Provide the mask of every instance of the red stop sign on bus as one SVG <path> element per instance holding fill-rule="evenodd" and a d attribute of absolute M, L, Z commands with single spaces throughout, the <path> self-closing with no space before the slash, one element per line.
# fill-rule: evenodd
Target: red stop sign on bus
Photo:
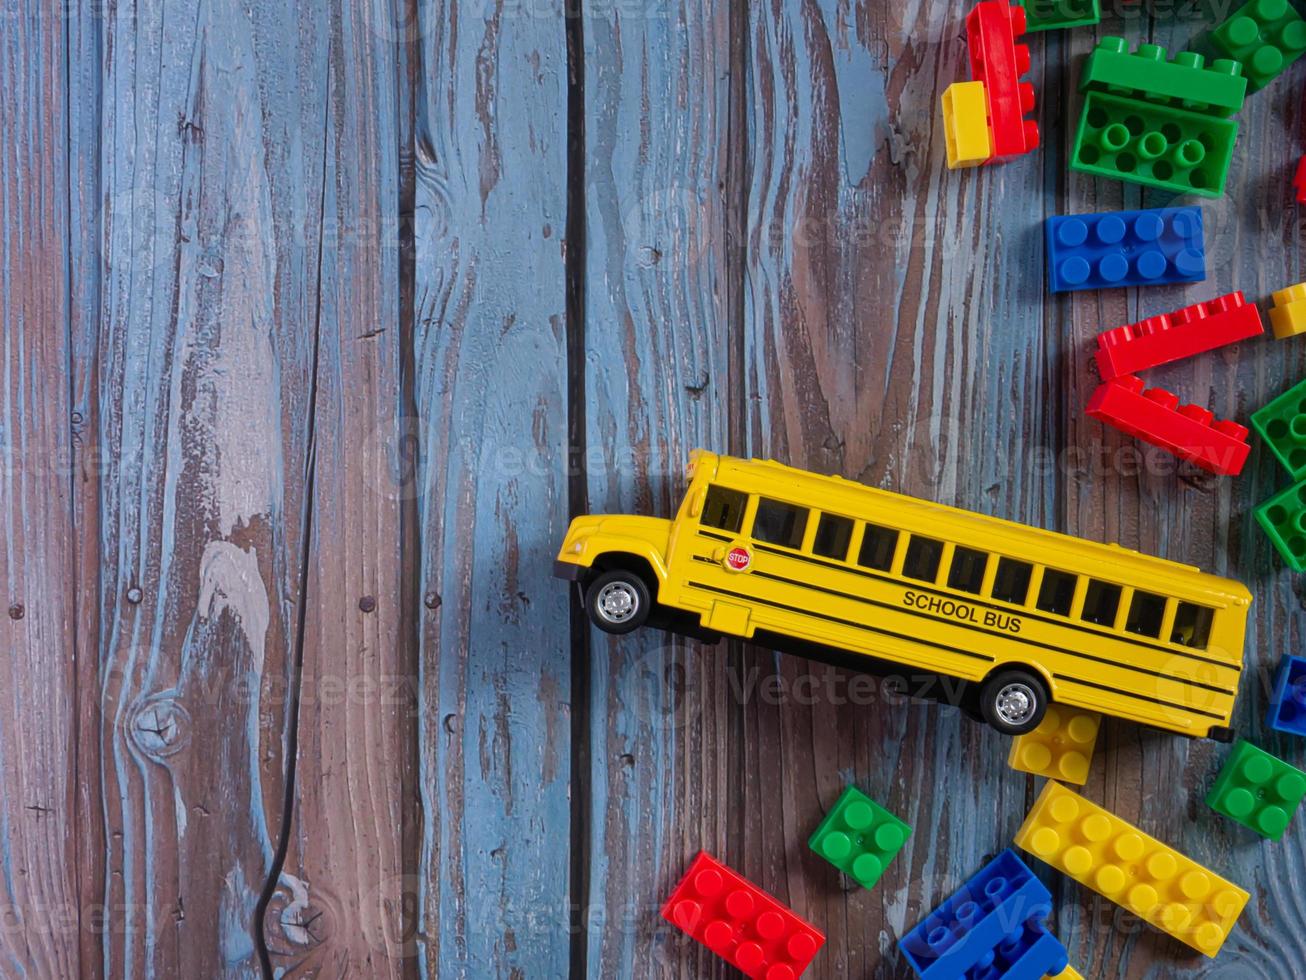
<path fill-rule="evenodd" d="M 726 556 L 726 565 L 730 570 L 737 571 L 742 571 L 747 569 L 751 563 L 751 553 L 747 548 L 741 547 L 735 547 L 730 550 Z"/>

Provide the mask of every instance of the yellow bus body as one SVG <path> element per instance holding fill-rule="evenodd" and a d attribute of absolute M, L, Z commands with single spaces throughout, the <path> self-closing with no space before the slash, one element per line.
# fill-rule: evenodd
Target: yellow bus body
<path fill-rule="evenodd" d="M 1227 737 L 1239 683 L 1250 592 L 1240 583 L 1114 545 L 1104 545 L 761 460 L 743 460 L 697 450 L 690 456 L 688 491 L 675 519 L 595 515 L 574 520 L 558 556 L 559 574 L 575 580 L 619 554 L 644 560 L 653 571 L 658 605 L 697 616 L 705 630 L 749 639 L 759 632 L 978 683 L 1002 666 L 1033 670 L 1045 681 L 1052 701 L 1196 737 Z M 759 500 L 773 513 L 806 513 L 804 526 L 786 544 L 760 539 Z M 744 512 L 737 531 L 711 526 L 703 510 L 711 487 L 714 496 L 737 502 Z M 912 579 L 904 569 L 930 569 L 921 549 L 939 555 L 933 579 Z M 883 543 L 883 569 L 859 561 Z M 1027 565 L 1030 571 L 1023 602 L 998 597 L 1018 595 Z M 818 543 L 825 514 L 834 533 Z"/>

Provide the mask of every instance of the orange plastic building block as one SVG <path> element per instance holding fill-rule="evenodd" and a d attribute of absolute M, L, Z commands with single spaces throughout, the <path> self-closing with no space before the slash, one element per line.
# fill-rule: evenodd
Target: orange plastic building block
<path fill-rule="evenodd" d="M 1211 958 L 1219 951 L 1250 897 L 1247 892 L 1056 782 L 1049 782 L 1015 837 L 1015 844 L 1106 898 L 1139 915 L 1142 919 Z"/>
<path fill-rule="evenodd" d="M 825 935 L 759 888 L 705 852 L 700 852 L 661 910 L 662 916 L 751 978 L 762 980 L 793 979 L 803 974 L 825 941 Z"/>
<path fill-rule="evenodd" d="M 1007 765 L 1016 770 L 1082 785 L 1087 781 L 1094 749 L 1102 718 L 1098 714 L 1054 705 L 1047 712 L 1042 723 L 1034 732 L 1013 738 Z"/>

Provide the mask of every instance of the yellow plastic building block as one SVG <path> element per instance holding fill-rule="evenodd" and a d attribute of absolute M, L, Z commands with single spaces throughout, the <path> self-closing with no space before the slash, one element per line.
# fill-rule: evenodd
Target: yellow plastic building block
<path fill-rule="evenodd" d="M 1084 980 L 1083 976 L 1072 967 L 1068 965 L 1063 971 L 1055 975 L 1050 975 L 1044 980 Z"/>
<path fill-rule="evenodd" d="M 1216 955 L 1249 899 L 1248 893 L 1060 784 L 1049 782 L 1015 837 L 1016 844 L 1106 898 L 1139 915 L 1142 919 L 1211 958 Z"/>
<path fill-rule="evenodd" d="M 1008 764 L 1013 769 L 1080 785 L 1086 782 L 1102 717 L 1096 713 L 1055 706 L 1049 708 L 1042 722 L 1034 732 L 1013 738 Z"/>
<path fill-rule="evenodd" d="M 1273 293 L 1273 306 L 1269 314 L 1274 335 L 1278 339 L 1284 339 L 1306 333 L 1306 283 L 1301 283 Z"/>
<path fill-rule="evenodd" d="M 987 96 L 984 81 L 952 83 L 941 97 L 948 165 L 949 169 L 980 166 L 993 156 L 993 144 L 988 122 Z"/>

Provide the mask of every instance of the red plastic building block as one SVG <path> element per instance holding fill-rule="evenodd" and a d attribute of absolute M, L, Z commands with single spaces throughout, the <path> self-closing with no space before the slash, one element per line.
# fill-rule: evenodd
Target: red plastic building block
<path fill-rule="evenodd" d="M 706 852 L 700 852 L 661 910 L 662 916 L 751 978 L 763 980 L 794 980 L 805 971 L 826 939 L 821 932 Z"/>
<path fill-rule="evenodd" d="M 1031 68 L 1029 48 L 1015 40 L 1026 31 L 1026 15 L 1023 7 L 1010 5 L 1006 0 L 982 0 L 965 19 L 973 78 L 985 83 L 989 109 L 989 124 L 993 139 L 993 154 L 990 163 L 1030 152 L 1040 144 L 1037 122 L 1023 118 L 1034 109 L 1035 96 L 1032 83 L 1019 81 Z"/>
<path fill-rule="evenodd" d="M 1095 391 L 1087 407 L 1088 415 L 1134 437 L 1163 449 L 1210 472 L 1223 475 L 1238 475 L 1246 463 L 1250 450 L 1248 429 L 1232 421 L 1216 421 L 1210 411 L 1195 405 L 1180 406 L 1178 396 L 1162 389 L 1144 390 L 1144 382 L 1134 375 L 1107 381 Z"/>
<path fill-rule="evenodd" d="M 1303 156 L 1299 162 L 1294 179 L 1294 186 L 1296 201 L 1302 204 L 1306 204 L 1306 156 Z"/>
<path fill-rule="evenodd" d="M 1206 352 L 1265 333 L 1259 309 L 1246 301 L 1242 292 L 1238 291 L 1208 302 L 1190 306 L 1169 314 L 1155 316 L 1136 323 L 1107 331 L 1099 335 L 1096 357 L 1102 380 L 1108 381 Z"/>

